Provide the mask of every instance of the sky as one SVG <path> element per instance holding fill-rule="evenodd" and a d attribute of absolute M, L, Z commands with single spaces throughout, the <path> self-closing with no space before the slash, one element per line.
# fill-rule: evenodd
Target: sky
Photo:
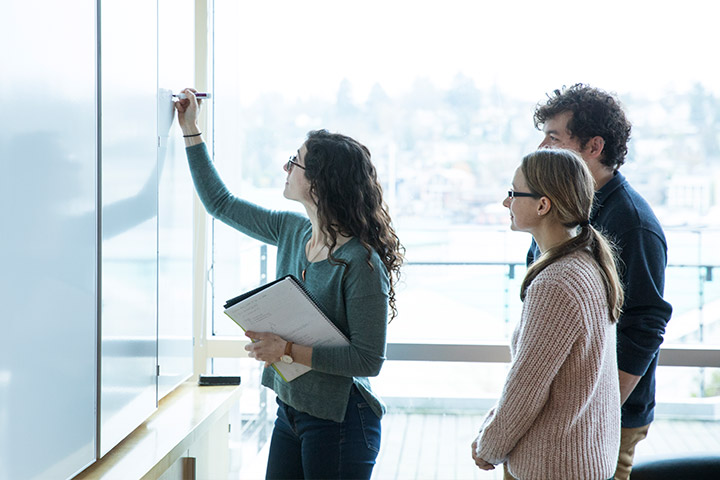
<path fill-rule="evenodd" d="M 351 81 L 357 101 L 362 101 L 376 82 L 392 95 L 408 90 L 416 78 L 424 77 L 439 87 L 448 87 L 458 72 L 471 77 L 479 88 L 495 87 L 522 99 L 535 100 L 557 87 L 581 82 L 614 92 L 640 92 L 651 97 L 661 97 L 667 90 L 685 90 L 698 81 L 720 96 L 720 63 L 716 60 L 720 46 L 720 28 L 716 27 L 720 12 L 720 3 L 696 0 L 682 2 L 635 0 L 594 2 L 572 1 L 488 1 L 448 0 L 433 2 L 423 0 L 313 1 L 292 1 L 240 2 L 236 0 L 215 0 L 216 72 L 238 72 L 235 83 L 244 102 L 249 102 L 262 92 L 276 91 L 288 96 L 333 98 L 343 77 Z"/>
<path fill-rule="evenodd" d="M 216 71 L 236 77 L 234 84 L 242 101 L 247 103 L 266 91 L 282 92 L 285 96 L 333 98 L 342 79 L 350 79 L 357 101 L 363 101 L 374 84 L 379 83 L 391 96 L 408 90 L 417 77 L 425 78 L 444 89 L 459 72 L 471 77 L 479 88 L 496 88 L 532 102 L 561 85 L 584 82 L 616 93 L 639 92 L 659 99 L 667 90 L 685 90 L 698 81 L 720 97 L 720 27 L 720 2 L 705 0 L 608 0 L 601 2 L 557 0 L 548 3 L 536 0 L 444 0 L 440 1 L 410 0 L 271 0 L 256 2 L 237 0 L 214 0 Z M 49 76 L 49 69 L 83 68 L 84 58 L 93 56 L 94 45 L 87 43 L 85 30 L 78 28 L 75 52 L 57 51 L 52 37 L 65 20 L 87 25 L 95 20 L 91 8 L 80 18 L 47 1 L 42 15 L 33 15 L 31 6 L 12 1 L 1 23 L 5 37 L 32 47 L 47 58 L 40 66 L 16 56 L 14 49 L 5 49 L 0 55 L 3 65 L 20 65 L 28 83 Z M 154 17 L 120 9 L 104 18 L 117 20 L 118 28 L 140 28 Z M 49 38 L 32 38 L 16 19 L 30 16 L 44 24 Z M 188 8 L 186 0 L 172 8 Z M 81 95 L 84 86 L 76 88 Z"/>

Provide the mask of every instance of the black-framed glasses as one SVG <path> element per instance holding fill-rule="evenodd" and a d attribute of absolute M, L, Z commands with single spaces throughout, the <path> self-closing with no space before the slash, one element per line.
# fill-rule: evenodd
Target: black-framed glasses
<path fill-rule="evenodd" d="M 533 193 L 519 192 L 512 190 L 508 190 L 508 197 L 513 198 L 524 197 L 537 198 L 541 198 L 541 195 L 535 194 Z"/>
<path fill-rule="evenodd" d="M 290 172 L 294 165 L 304 170 L 307 168 L 299 164 L 296 160 L 297 160 L 297 155 L 292 155 L 287 162 L 284 167 L 287 172 Z"/>

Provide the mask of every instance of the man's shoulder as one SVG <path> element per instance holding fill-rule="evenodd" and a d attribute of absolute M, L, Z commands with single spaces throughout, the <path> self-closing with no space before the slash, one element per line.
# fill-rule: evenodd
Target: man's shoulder
<path fill-rule="evenodd" d="M 631 185 L 624 177 L 616 178 L 617 183 L 612 190 L 597 204 L 598 212 L 592 224 L 602 227 L 609 233 L 616 235 L 621 235 L 627 231 L 639 229 L 649 231 L 664 237 L 661 225 L 648 201 L 638 192 Z"/>

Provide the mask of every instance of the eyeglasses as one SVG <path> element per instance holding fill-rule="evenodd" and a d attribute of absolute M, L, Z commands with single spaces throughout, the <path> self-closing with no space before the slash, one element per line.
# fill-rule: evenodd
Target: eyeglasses
<path fill-rule="evenodd" d="M 512 190 L 508 190 L 508 197 L 512 198 L 525 197 L 537 198 L 541 198 L 541 195 L 535 194 L 533 193 L 519 192 Z"/>
<path fill-rule="evenodd" d="M 289 158 L 288 162 L 284 165 L 284 169 L 288 172 L 292 171 L 293 166 L 296 166 L 304 170 L 307 168 L 299 164 L 296 160 L 298 156 L 294 155 Z"/>

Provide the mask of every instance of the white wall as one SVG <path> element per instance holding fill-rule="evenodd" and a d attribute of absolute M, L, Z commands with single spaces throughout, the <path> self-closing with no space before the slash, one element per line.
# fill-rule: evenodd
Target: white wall
<path fill-rule="evenodd" d="M 96 344 L 96 266 L 97 244 L 96 201 L 95 0 L 42 1 L 18 1 L 4 2 L 0 25 L 4 46 L 0 52 L 0 110 L 2 114 L 0 133 L 0 292 L 2 307 L 0 342 L 0 479 L 44 478 L 64 478 L 93 460 L 95 452 Z"/>
<path fill-rule="evenodd" d="M 36 1 L 12 0 L 4 3 L 0 26 L 5 46 L 0 52 L 0 107 L 3 119 L 0 134 L 0 293 L 2 304 L 0 344 L 0 479 L 69 478 L 109 450 L 155 410 L 158 399 L 191 375 L 192 368 L 192 187 L 177 126 L 172 125 L 170 91 L 193 84 L 193 2 L 92 0 Z M 189 57 L 187 63 L 160 60 L 161 50 L 168 55 L 179 45 Z M 166 42 L 158 40 L 159 27 Z"/>

